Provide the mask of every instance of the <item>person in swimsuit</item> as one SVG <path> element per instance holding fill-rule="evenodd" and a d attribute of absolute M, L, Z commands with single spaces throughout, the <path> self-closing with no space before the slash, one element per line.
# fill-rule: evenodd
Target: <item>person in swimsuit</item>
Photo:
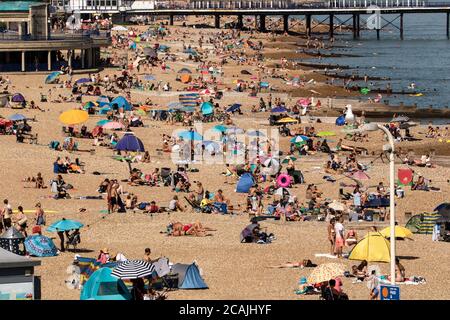
<path fill-rule="evenodd" d="M 328 232 L 328 240 L 329 240 L 331 245 L 330 250 L 330 254 L 335 255 L 335 232 L 334 228 L 335 224 L 335 218 L 331 218 L 327 228 Z"/>

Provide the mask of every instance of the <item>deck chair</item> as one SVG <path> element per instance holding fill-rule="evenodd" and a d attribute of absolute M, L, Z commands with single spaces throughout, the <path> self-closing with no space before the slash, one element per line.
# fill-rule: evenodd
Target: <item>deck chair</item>
<path fill-rule="evenodd" d="M 192 201 L 185 196 L 184 199 L 185 197 L 185 199 L 189 204 L 195 212 L 201 212 L 202 210 L 201 206 L 200 205 L 197 201 Z"/>

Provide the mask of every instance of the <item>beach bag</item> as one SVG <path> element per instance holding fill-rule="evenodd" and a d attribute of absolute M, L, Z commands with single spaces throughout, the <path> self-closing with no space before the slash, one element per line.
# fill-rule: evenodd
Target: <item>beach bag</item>
<path fill-rule="evenodd" d="M 149 203 L 147 202 L 142 202 L 138 204 L 138 208 L 141 210 L 145 210 L 148 204 L 149 206 Z"/>

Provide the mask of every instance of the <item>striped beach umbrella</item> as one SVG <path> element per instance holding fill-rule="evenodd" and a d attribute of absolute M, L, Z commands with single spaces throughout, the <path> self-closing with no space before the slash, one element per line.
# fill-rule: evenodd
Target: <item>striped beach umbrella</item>
<path fill-rule="evenodd" d="M 112 271 L 111 275 L 121 279 L 136 279 L 145 277 L 151 275 L 155 270 L 155 266 L 147 261 L 139 260 L 130 260 L 121 263 Z"/>
<path fill-rule="evenodd" d="M 35 236 L 30 236 L 26 238 L 24 243 L 27 251 L 30 255 L 40 257 L 45 257 L 56 256 L 58 251 L 55 245 L 51 239 L 45 236 L 41 235 L 33 235 Z"/>

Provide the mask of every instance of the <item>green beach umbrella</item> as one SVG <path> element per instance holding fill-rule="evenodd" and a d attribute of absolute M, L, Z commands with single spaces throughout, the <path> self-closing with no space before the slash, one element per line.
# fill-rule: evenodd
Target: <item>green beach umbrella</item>
<path fill-rule="evenodd" d="M 370 89 L 368 88 L 361 88 L 360 91 L 361 94 L 367 95 L 370 91 Z"/>

